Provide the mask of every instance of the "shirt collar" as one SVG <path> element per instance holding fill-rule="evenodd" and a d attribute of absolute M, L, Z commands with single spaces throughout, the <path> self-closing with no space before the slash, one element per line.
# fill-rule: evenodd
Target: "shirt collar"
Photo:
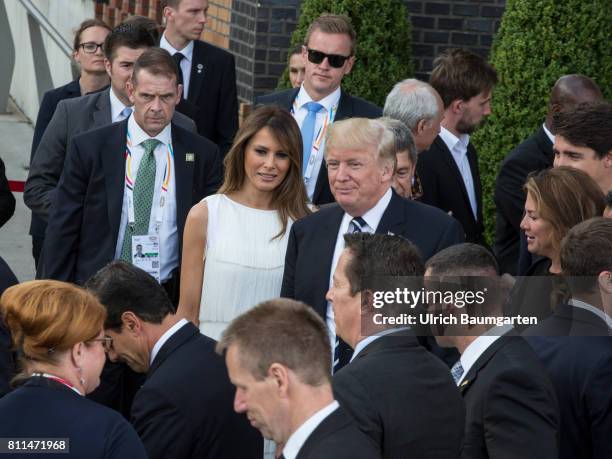
<path fill-rule="evenodd" d="M 123 104 L 115 94 L 112 85 L 109 92 L 110 97 L 111 115 L 111 122 L 114 122 L 121 113 L 127 106 Z"/>
<path fill-rule="evenodd" d="M 130 134 L 132 145 L 137 146 L 145 140 L 152 138 L 157 139 L 165 145 L 169 145 L 171 142 L 171 123 L 165 126 L 164 128 L 157 136 L 153 137 L 149 136 L 138 124 L 135 119 L 134 115 L 130 115 L 128 122 L 128 130 Z"/>
<path fill-rule="evenodd" d="M 339 87 L 331 93 L 322 99 L 317 102 L 322 105 L 327 112 L 330 112 L 332 108 L 338 105 L 340 99 L 341 93 L 340 87 Z M 297 107 L 302 108 L 304 104 L 313 101 L 313 100 L 308 93 L 305 88 L 303 84 L 302 84 L 296 98 Z"/>
<path fill-rule="evenodd" d="M 467 151 L 467 147 L 469 143 L 470 138 L 468 134 L 462 134 L 458 137 L 451 132 L 447 129 L 441 126 L 440 136 L 447 146 L 451 152 L 458 149 L 464 153 Z"/>
<path fill-rule="evenodd" d="M 178 50 L 173 47 L 167 40 L 164 33 L 160 41 L 160 48 L 167 50 L 171 55 L 173 55 L 178 52 L 182 54 L 187 61 L 191 62 L 192 60 L 194 46 L 194 42 L 190 41 L 182 50 Z"/>
<path fill-rule="evenodd" d="M 383 196 L 372 209 L 369 210 L 361 216 L 369 226 L 373 232 L 376 231 L 381 219 L 391 200 L 392 194 L 391 188 L 390 187 Z"/>
<path fill-rule="evenodd" d="M 604 311 L 588 303 L 582 301 L 575 298 L 570 298 L 568 302 L 569 305 L 589 311 L 599 317 L 607 324 L 608 328 L 612 328 L 612 318 Z"/>
<path fill-rule="evenodd" d="M 551 142 L 552 143 L 554 144 L 555 138 L 555 137 L 547 127 L 545 123 L 543 123 L 542 127 L 545 133 Z"/>
<path fill-rule="evenodd" d="M 400 328 L 393 328 L 387 329 L 372 335 L 366 337 L 362 340 L 356 344 L 353 354 L 350 360 L 351 363 L 357 356 L 360 352 L 370 344 L 379 338 L 389 334 L 397 332 L 401 330 L 406 330 L 411 327 L 402 327 Z"/>
<path fill-rule="evenodd" d="M 189 321 L 183 318 L 176 323 L 165 332 L 158 340 L 155 344 L 151 352 L 150 359 L 150 364 L 151 366 L 156 356 L 163 345 L 167 342 L 169 338 L 173 335 Z"/>
<path fill-rule="evenodd" d="M 507 324 L 502 326 L 495 326 L 488 330 L 469 344 L 461 355 L 460 359 L 463 370 L 463 374 L 457 383 L 459 385 L 463 380 L 471 368 L 481 355 L 498 339 L 512 329 L 512 326 Z"/>
<path fill-rule="evenodd" d="M 323 420 L 336 410 L 340 406 L 336 400 L 315 413 L 307 420 L 295 431 L 291 435 L 284 446 L 282 454 L 287 459 L 295 459 L 303 445 L 308 438 Z"/>

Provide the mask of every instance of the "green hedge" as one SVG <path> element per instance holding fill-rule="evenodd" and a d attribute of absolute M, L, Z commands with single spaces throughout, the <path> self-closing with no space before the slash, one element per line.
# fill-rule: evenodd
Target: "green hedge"
<path fill-rule="evenodd" d="M 400 0 L 305 0 L 302 4 L 298 25 L 292 36 L 292 47 L 303 43 L 305 34 L 310 23 L 322 13 L 345 14 L 350 17 L 357 34 L 357 42 L 356 61 L 351 73 L 344 78 L 342 85 L 350 94 L 361 97 L 380 106 L 384 104 L 385 97 L 395 83 L 413 75 L 411 37 L 411 27 L 405 7 Z M 287 70 L 279 80 L 279 89 L 290 88 Z"/>
<path fill-rule="evenodd" d="M 473 140 L 478 149 L 483 190 L 484 214 L 488 238 L 492 240 L 494 229 L 495 210 L 493 197 L 495 181 L 501 161 L 512 148 L 536 131 L 545 118 L 550 91 L 556 80 L 564 74 L 581 73 L 593 78 L 602 89 L 608 101 L 612 95 L 612 46 L 611 39 L 612 27 L 611 0 L 508 0 L 500 28 L 494 40 L 491 58 L 491 62 L 497 70 L 500 81 L 493 94 L 493 112 L 485 126 L 476 133 Z"/>

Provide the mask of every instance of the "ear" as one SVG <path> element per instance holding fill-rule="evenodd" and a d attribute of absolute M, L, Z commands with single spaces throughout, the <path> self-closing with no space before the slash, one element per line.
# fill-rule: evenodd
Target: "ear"
<path fill-rule="evenodd" d="M 137 336 L 141 334 L 142 330 L 142 322 L 133 312 L 129 311 L 124 311 L 121 315 L 122 328 L 129 334 Z"/>
<path fill-rule="evenodd" d="M 163 9 L 162 14 L 164 19 L 168 22 L 168 19 L 172 17 L 174 12 L 173 8 L 172 8 L 169 6 L 165 6 Z"/>
<path fill-rule="evenodd" d="M 612 150 L 611 150 L 603 157 L 603 161 L 604 167 L 612 169 Z"/>
<path fill-rule="evenodd" d="M 351 71 L 356 59 L 355 56 L 351 56 L 347 61 L 345 64 L 345 66 L 344 75 L 348 75 Z"/>
<path fill-rule="evenodd" d="M 393 162 L 389 161 L 385 161 L 382 167 L 383 169 L 382 180 L 380 181 L 384 182 L 392 180 L 394 173 L 394 167 Z"/>
<path fill-rule="evenodd" d="M 420 119 L 417 123 L 415 127 L 415 131 L 416 135 L 419 135 L 423 133 L 430 123 L 431 122 L 425 119 Z"/>
<path fill-rule="evenodd" d="M 177 95 L 175 103 L 175 106 L 179 104 L 181 100 L 184 87 L 182 84 L 178 84 L 177 87 Z"/>
<path fill-rule="evenodd" d="M 289 385 L 289 376 L 288 369 L 284 366 L 278 363 L 273 363 L 268 370 L 268 377 L 271 378 L 276 390 L 282 398 L 286 398 L 288 393 Z"/>
<path fill-rule="evenodd" d="M 369 290 L 363 290 L 363 291 L 359 293 L 357 293 L 361 295 L 361 311 L 362 315 L 367 315 L 370 311 L 374 309 L 373 306 L 373 300 L 374 302 L 373 294 L 372 290 L 367 289 Z"/>
<path fill-rule="evenodd" d="M 128 97 L 133 106 L 134 102 L 135 104 L 135 96 L 134 98 L 135 92 L 135 88 L 132 81 L 131 77 L 127 80 L 126 85 L 126 89 Z"/>
<path fill-rule="evenodd" d="M 111 73 L 112 67 L 111 61 L 110 61 L 106 58 L 104 58 L 104 63 L 106 71 L 110 79 L 112 77 Z"/>
<path fill-rule="evenodd" d="M 612 271 L 602 271 L 598 276 L 598 284 L 601 292 L 612 296 Z"/>
<path fill-rule="evenodd" d="M 461 114 L 463 111 L 465 103 L 462 99 L 457 99 L 452 102 L 451 103 L 448 108 L 450 109 L 452 113 L 457 114 Z"/>
<path fill-rule="evenodd" d="M 70 355 L 72 364 L 77 368 L 81 367 L 83 359 L 83 350 L 84 344 L 83 342 L 79 342 L 72 346 Z"/>

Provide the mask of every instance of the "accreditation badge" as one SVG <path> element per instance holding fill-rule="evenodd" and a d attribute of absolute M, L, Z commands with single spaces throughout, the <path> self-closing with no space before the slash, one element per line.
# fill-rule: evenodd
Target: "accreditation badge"
<path fill-rule="evenodd" d="M 132 235 L 132 264 L 137 267 L 145 271 L 156 279 L 157 282 L 160 283 L 160 246 L 159 235 Z"/>

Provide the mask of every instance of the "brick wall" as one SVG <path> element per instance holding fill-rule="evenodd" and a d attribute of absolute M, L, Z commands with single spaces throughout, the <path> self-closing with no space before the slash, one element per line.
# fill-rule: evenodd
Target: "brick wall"
<path fill-rule="evenodd" d="M 204 31 L 202 34 L 201 39 L 224 49 L 229 49 L 232 0 L 209 0 L 208 20 Z"/>
<path fill-rule="evenodd" d="M 142 15 L 153 19 L 161 24 L 162 17 L 161 0 L 95 0 L 96 4 L 96 17 L 106 22 L 109 26 L 114 27 L 122 22 L 128 15 Z"/>
<path fill-rule="evenodd" d="M 469 49 L 488 58 L 494 32 L 498 29 L 505 5 L 505 0 L 479 0 L 465 1 L 451 0 L 449 1 L 405 1 L 413 27 L 413 53 L 417 77 L 426 80 L 432 68 L 433 59 L 445 49 L 449 47 L 460 47 Z"/>

